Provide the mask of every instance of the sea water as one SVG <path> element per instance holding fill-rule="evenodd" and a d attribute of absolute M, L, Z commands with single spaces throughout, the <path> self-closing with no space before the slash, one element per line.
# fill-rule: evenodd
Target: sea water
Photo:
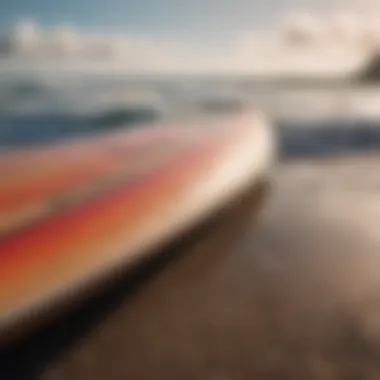
<path fill-rule="evenodd" d="M 205 117 L 210 114 L 220 114 L 241 108 L 258 108 L 266 113 L 278 132 L 281 152 L 285 156 L 351 152 L 376 150 L 380 149 L 380 88 L 375 85 L 355 85 L 347 83 L 332 83 L 280 82 L 275 80 L 250 77 L 224 76 L 135 76 L 117 73 L 55 72 L 44 71 L 14 72 L 0 70 L 0 148 L 45 143 L 86 135 L 103 133 L 122 128 L 137 128 L 141 125 L 158 121 L 175 121 L 179 124 L 192 116 Z"/>

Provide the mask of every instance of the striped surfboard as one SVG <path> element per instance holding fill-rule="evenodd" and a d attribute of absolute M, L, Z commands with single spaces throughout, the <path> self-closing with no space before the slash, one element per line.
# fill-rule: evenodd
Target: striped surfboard
<path fill-rule="evenodd" d="M 34 316 L 44 314 L 48 308 L 57 307 L 72 295 L 103 281 L 121 268 L 127 268 L 188 228 L 196 224 L 264 174 L 273 157 L 273 143 L 272 132 L 261 115 L 249 112 L 213 121 L 203 125 L 154 125 L 42 147 L 0 150 L 0 228 L 0 304 L 1 330 L 5 332 L 16 329 Z"/>

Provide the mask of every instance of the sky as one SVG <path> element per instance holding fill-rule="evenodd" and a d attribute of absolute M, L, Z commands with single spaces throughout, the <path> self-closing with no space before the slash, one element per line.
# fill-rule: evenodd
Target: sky
<path fill-rule="evenodd" d="M 163 36 L 170 36 L 189 40 L 198 44 L 222 41 L 254 28 L 267 28 L 273 26 L 283 14 L 292 10 L 304 9 L 309 10 L 322 10 L 336 7 L 345 8 L 359 5 L 375 3 L 375 0 L 1 0 L 0 26 L 5 28 L 20 17 L 28 17 L 45 26 L 53 26 L 59 24 L 70 24 L 85 30 L 96 31 L 121 31 L 126 33 Z"/>
<path fill-rule="evenodd" d="M 74 31 L 77 40 L 96 34 L 102 36 L 122 34 L 128 46 L 129 57 L 136 56 L 136 65 L 153 63 L 158 67 L 185 67 L 191 60 L 194 67 L 212 68 L 217 69 L 218 65 L 228 67 L 250 67 L 256 64 L 264 69 L 277 61 L 285 61 L 285 56 L 272 51 L 273 41 L 268 36 L 273 31 L 280 29 L 287 15 L 305 11 L 314 16 L 335 11 L 339 14 L 348 10 L 372 11 L 380 0 L 1 0 L 0 23 L 0 30 L 5 30 L 18 20 L 33 20 L 43 30 L 49 46 L 49 31 L 61 26 Z M 324 66 L 323 53 L 320 62 L 313 57 L 300 59 L 302 67 Z M 338 68 L 341 63 L 351 59 L 343 54 L 337 58 L 332 57 L 331 62 L 335 61 Z M 318 27 L 322 31 L 326 29 L 323 23 Z M 354 58 L 357 52 L 350 52 Z M 138 38 L 144 39 L 140 44 Z"/>

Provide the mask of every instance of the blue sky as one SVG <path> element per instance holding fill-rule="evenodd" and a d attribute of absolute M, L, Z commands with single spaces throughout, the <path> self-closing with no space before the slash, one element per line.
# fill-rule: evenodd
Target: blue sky
<path fill-rule="evenodd" d="M 2 29 L 21 16 L 31 18 L 43 25 L 49 26 L 66 23 L 85 29 L 101 31 L 121 31 L 129 33 L 164 35 L 175 35 L 196 39 L 204 39 L 222 38 L 254 28 L 259 28 L 275 23 L 277 18 L 287 10 L 291 8 L 317 6 L 322 1 L 314 0 L 1 0 L 0 25 Z"/>
<path fill-rule="evenodd" d="M 344 8 L 353 4 L 374 3 L 380 0 L 1 0 L 0 29 L 6 28 L 16 20 L 21 18 L 29 18 L 46 27 L 67 24 L 83 31 L 112 32 L 174 38 L 198 46 L 209 47 L 222 45 L 234 40 L 239 35 L 259 29 L 275 27 L 284 14 L 296 10 L 317 10 L 330 9 L 335 7 Z"/>

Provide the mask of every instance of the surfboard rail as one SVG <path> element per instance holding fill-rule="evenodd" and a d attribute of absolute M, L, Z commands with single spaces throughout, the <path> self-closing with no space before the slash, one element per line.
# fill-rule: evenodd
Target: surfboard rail
<path fill-rule="evenodd" d="M 1 330 L 11 329 L 37 313 L 68 298 L 72 295 L 103 281 L 119 269 L 128 267 L 212 213 L 254 181 L 263 176 L 273 161 L 275 148 L 273 132 L 264 117 L 258 113 L 249 112 L 232 117 L 225 117 L 208 128 L 162 126 L 105 136 L 103 140 L 97 138 L 69 144 L 32 150 L 0 154 L 0 167 L 21 170 L 7 181 L 0 181 L 0 298 Z"/>

